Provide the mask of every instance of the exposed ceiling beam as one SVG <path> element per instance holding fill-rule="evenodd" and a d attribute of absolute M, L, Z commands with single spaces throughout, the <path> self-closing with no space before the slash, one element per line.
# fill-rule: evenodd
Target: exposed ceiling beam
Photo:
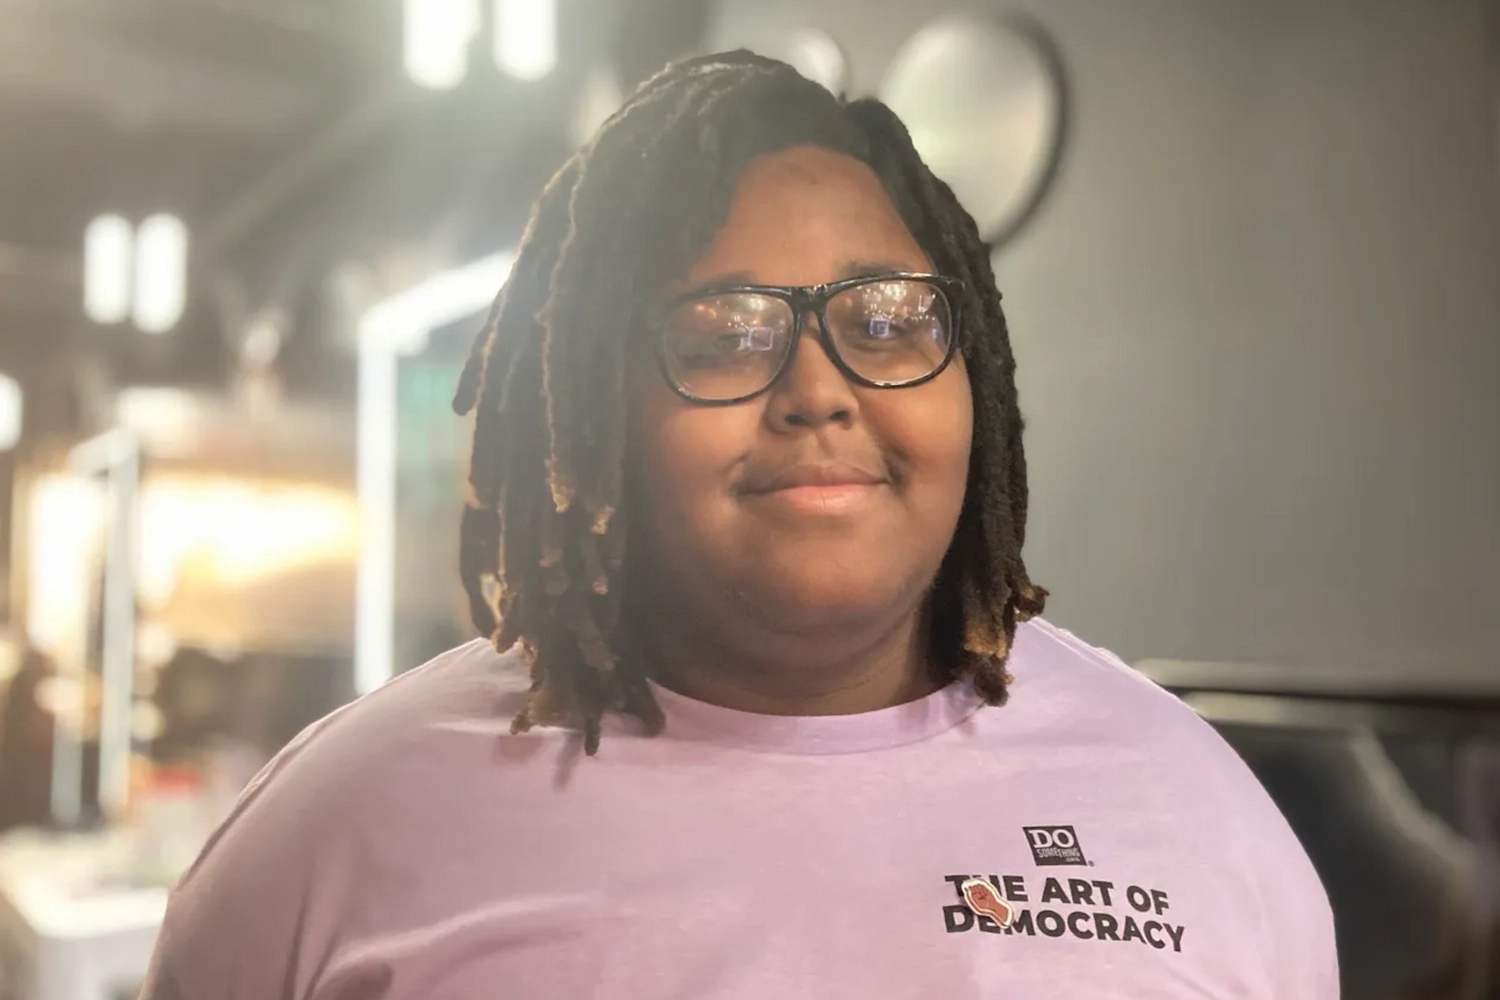
<path fill-rule="evenodd" d="M 223 254 L 265 222 L 298 194 L 342 165 L 399 117 L 400 113 L 418 94 L 402 80 L 348 111 L 282 161 L 239 192 L 229 197 L 226 206 L 202 228 L 202 243 L 207 252 L 214 255 Z"/>
<path fill-rule="evenodd" d="M 284 135 L 305 126 L 324 112 L 318 92 L 287 79 L 143 44 L 74 20 L 42 15 L 36 8 L 0 7 L 0 90 L 34 101 L 50 101 L 89 108 L 126 127 L 191 129 L 209 134 L 249 138 Z"/>
<path fill-rule="evenodd" d="M 38 250 L 0 242 L 0 279 L 20 279 L 75 287 L 81 284 L 82 270 L 81 255 L 76 253 Z"/>

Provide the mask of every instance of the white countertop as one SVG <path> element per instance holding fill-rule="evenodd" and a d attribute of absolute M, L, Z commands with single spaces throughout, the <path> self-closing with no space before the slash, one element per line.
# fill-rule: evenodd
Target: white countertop
<path fill-rule="evenodd" d="M 127 835 L 119 830 L 79 834 L 63 834 L 26 830 L 0 837 L 0 896 L 37 937 L 54 940 L 92 938 L 157 929 L 166 910 L 168 889 L 157 887 L 132 887 L 125 882 L 129 856 Z"/>

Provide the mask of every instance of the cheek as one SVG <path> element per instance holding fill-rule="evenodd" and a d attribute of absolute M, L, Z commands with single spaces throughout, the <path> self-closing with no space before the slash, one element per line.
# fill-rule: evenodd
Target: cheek
<path fill-rule="evenodd" d="M 920 490 L 925 501 L 952 507 L 955 512 L 961 506 L 969 468 L 973 431 L 973 403 L 966 372 L 956 363 L 931 383 L 911 390 L 887 390 L 891 395 L 881 399 L 879 436 L 905 459 L 913 489 Z"/>
<path fill-rule="evenodd" d="M 655 517 L 702 519 L 715 499 L 729 501 L 724 488 L 735 466 L 752 449 L 760 422 L 760 412 L 754 405 L 720 408 L 699 407 L 686 403 L 665 387 L 648 387 L 639 397 L 642 402 L 635 415 L 632 446 L 642 472 L 639 492 Z"/>

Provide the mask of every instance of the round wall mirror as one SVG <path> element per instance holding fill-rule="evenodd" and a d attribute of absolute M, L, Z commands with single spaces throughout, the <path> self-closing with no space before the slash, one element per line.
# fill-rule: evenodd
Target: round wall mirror
<path fill-rule="evenodd" d="M 1065 74 L 1056 47 L 1038 25 L 1026 20 L 956 15 L 933 21 L 908 40 L 893 60 L 881 88 L 881 98 L 905 121 L 916 147 L 934 173 L 948 183 L 978 223 L 982 235 L 996 248 L 1011 239 L 1024 227 L 1044 199 L 1058 170 L 1064 143 L 1066 112 Z"/>
<path fill-rule="evenodd" d="M 841 94 L 847 85 L 848 72 L 847 61 L 841 48 L 831 36 L 817 29 L 803 28 L 789 33 L 782 46 L 783 51 L 777 57 L 789 63 L 804 76 L 820 84 L 834 94 Z"/>
<path fill-rule="evenodd" d="M 850 67 L 846 53 L 835 37 L 825 30 L 807 25 L 789 27 L 775 19 L 765 19 L 758 6 L 746 5 L 725 5 L 731 18 L 716 23 L 709 33 L 707 51 L 725 51 L 744 48 L 763 56 L 787 63 L 805 77 L 837 95 L 842 95 L 849 85 Z"/>

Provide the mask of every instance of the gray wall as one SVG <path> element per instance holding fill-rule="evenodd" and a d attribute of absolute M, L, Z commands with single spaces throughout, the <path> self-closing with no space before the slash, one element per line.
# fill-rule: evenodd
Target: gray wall
<path fill-rule="evenodd" d="M 1028 231 L 996 258 L 1019 360 L 1033 474 L 1030 568 L 1055 594 L 1049 617 L 1124 656 L 1500 672 L 1500 214 L 1493 8 L 1483 0 L 1136 0 L 1020 3 L 1053 31 L 1070 65 L 1076 106 L 1071 151 L 1055 193 Z M 829 30 L 851 54 L 856 92 L 870 92 L 897 46 L 925 19 L 954 6 L 933 0 L 725 0 L 720 11 L 721 40 L 807 23 Z"/>

